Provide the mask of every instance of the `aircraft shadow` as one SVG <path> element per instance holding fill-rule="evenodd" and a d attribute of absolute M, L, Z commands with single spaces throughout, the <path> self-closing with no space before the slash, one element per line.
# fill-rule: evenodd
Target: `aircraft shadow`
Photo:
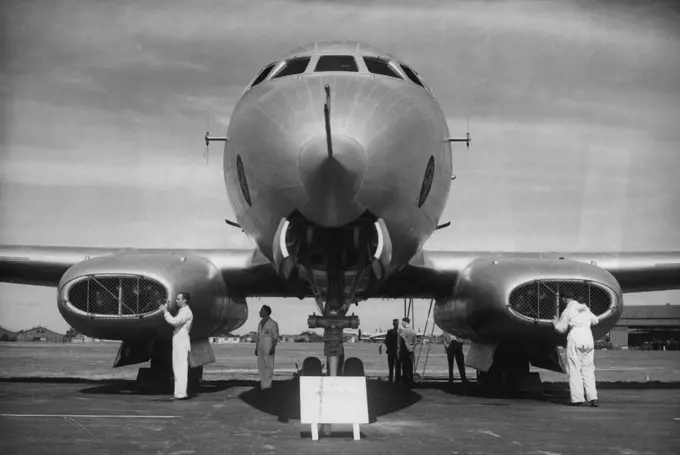
<path fill-rule="evenodd" d="M 256 388 L 240 393 L 239 398 L 252 407 L 266 413 L 277 417 L 279 421 L 300 420 L 300 406 L 299 379 L 294 378 L 286 381 L 274 381 L 272 391 L 265 393 Z M 373 424 L 378 417 L 392 413 L 411 406 L 421 400 L 421 396 L 403 385 L 368 379 L 367 384 L 367 390 L 369 421 Z"/>

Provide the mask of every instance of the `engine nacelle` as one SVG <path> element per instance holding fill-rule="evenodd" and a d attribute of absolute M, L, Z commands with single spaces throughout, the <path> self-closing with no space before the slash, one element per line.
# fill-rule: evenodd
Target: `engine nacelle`
<path fill-rule="evenodd" d="M 600 338 L 612 329 L 622 314 L 623 302 L 621 287 L 610 273 L 596 265 L 567 260 L 543 259 L 511 259 L 499 257 L 475 260 L 460 273 L 452 298 L 436 302 L 434 316 L 436 324 L 444 330 L 474 341 L 497 343 L 510 341 L 559 344 L 566 338 L 554 330 L 552 320 L 562 309 L 559 297 L 560 290 L 570 287 L 579 301 L 588 305 L 595 315 L 604 315 L 599 324 L 593 327 L 594 338 Z"/>
<path fill-rule="evenodd" d="M 168 301 L 170 311 L 176 315 L 175 298 L 179 292 L 187 292 L 191 295 L 190 304 L 194 317 L 191 332 L 192 338 L 204 338 L 223 328 L 228 331 L 235 330 L 244 324 L 248 315 L 247 305 L 244 298 L 234 298 L 229 296 L 227 287 L 218 269 L 209 261 L 201 257 L 129 252 L 89 259 L 75 265 L 68 270 L 61 279 L 58 288 L 58 308 L 64 319 L 78 332 L 92 337 L 116 340 L 127 340 L 157 338 L 171 338 L 173 329 L 165 320 L 159 306 Z"/>

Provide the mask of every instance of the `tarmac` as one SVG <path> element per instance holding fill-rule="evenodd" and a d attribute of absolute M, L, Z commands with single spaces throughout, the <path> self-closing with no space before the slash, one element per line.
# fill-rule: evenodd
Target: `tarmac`
<path fill-rule="evenodd" d="M 680 454 L 680 382 L 620 383 L 599 383 L 600 407 L 569 407 L 568 387 L 565 383 L 546 384 L 543 391 L 512 398 L 480 396 L 473 387 L 465 390 L 458 384 L 449 385 L 442 381 L 419 383 L 411 387 L 373 379 L 367 381 L 370 423 L 361 427 L 361 440 L 353 441 L 350 425 L 334 425 L 330 436 L 313 442 L 309 425 L 300 424 L 299 381 L 295 379 L 276 381 L 271 395 L 262 395 L 253 380 L 228 380 L 206 381 L 188 401 L 172 401 L 168 393 L 137 389 L 132 381 L 46 378 L 2 378 L 0 384 L 0 454 L 80 453 L 95 454 L 205 454 L 346 453 L 509 454 Z"/>

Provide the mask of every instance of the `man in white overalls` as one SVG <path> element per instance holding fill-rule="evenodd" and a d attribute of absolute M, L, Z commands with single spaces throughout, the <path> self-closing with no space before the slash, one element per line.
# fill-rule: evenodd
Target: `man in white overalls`
<path fill-rule="evenodd" d="M 271 312 L 271 308 L 267 305 L 263 305 L 259 314 L 262 319 L 258 326 L 258 334 L 255 354 L 258 358 L 258 366 L 262 391 L 270 391 L 272 386 L 273 373 L 274 369 L 275 349 L 279 336 L 278 324 L 274 320 L 270 318 Z"/>
<path fill-rule="evenodd" d="M 560 293 L 567 305 L 560 318 L 556 317 L 553 322 L 556 330 L 561 333 L 569 331 L 567 337 L 567 351 L 569 381 L 572 405 L 579 406 L 584 403 L 584 388 L 585 390 L 585 397 L 593 407 L 598 407 L 598 400 L 595 380 L 594 351 L 594 340 L 592 335 L 591 326 L 598 324 L 599 318 L 592 313 L 587 306 L 574 300 L 574 294 L 569 288 Z"/>
<path fill-rule="evenodd" d="M 179 308 L 177 315 L 173 317 L 169 312 L 165 304 L 160 307 L 164 313 L 165 320 L 174 327 L 172 343 L 173 346 L 172 359 L 174 379 L 174 398 L 181 400 L 187 399 L 188 363 L 188 358 L 191 351 L 190 332 L 193 319 L 193 314 L 188 304 L 190 297 L 189 293 L 179 293 L 176 298 L 176 302 Z"/>

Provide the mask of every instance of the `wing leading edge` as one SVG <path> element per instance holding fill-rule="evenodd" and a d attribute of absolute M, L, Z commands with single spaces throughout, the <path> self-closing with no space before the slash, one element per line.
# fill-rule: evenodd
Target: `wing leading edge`
<path fill-rule="evenodd" d="M 255 249 L 230 250 L 186 249 L 139 249 L 117 248 L 36 246 L 0 246 L 0 282 L 53 287 L 57 287 L 61 278 L 70 267 L 87 259 L 118 254 L 168 254 L 180 256 L 197 256 L 205 258 L 212 262 L 221 272 L 229 289 L 237 296 L 283 296 L 291 294 L 284 282 L 280 280 L 271 264 Z"/>
<path fill-rule="evenodd" d="M 393 298 L 413 297 L 418 298 L 432 298 L 450 295 L 460 272 L 477 259 L 486 258 L 531 259 L 566 259 L 594 264 L 610 272 L 619 282 L 624 292 L 647 292 L 680 289 L 680 251 L 668 252 L 623 252 L 619 253 L 595 252 L 562 253 L 558 252 L 509 252 L 475 251 L 462 252 L 420 251 L 403 269 L 381 284 L 374 297 Z M 36 246 L 0 246 L 0 282 L 56 287 L 61 277 L 70 267 L 88 258 L 127 253 L 194 255 L 208 259 L 219 269 L 233 295 L 248 297 L 312 297 L 298 295 L 278 276 L 271 263 L 256 249 L 231 250 L 185 249 L 138 249 Z"/>
<path fill-rule="evenodd" d="M 461 271 L 475 260 L 483 258 L 528 259 L 563 259 L 593 264 L 605 269 L 615 277 L 625 293 L 648 292 L 680 289 L 680 251 L 656 252 L 580 252 L 573 253 L 563 252 L 507 252 L 479 251 L 457 252 L 431 251 L 420 251 L 403 270 L 394 275 L 381 286 L 381 293 L 385 297 L 414 297 L 433 298 L 449 295 Z"/>

